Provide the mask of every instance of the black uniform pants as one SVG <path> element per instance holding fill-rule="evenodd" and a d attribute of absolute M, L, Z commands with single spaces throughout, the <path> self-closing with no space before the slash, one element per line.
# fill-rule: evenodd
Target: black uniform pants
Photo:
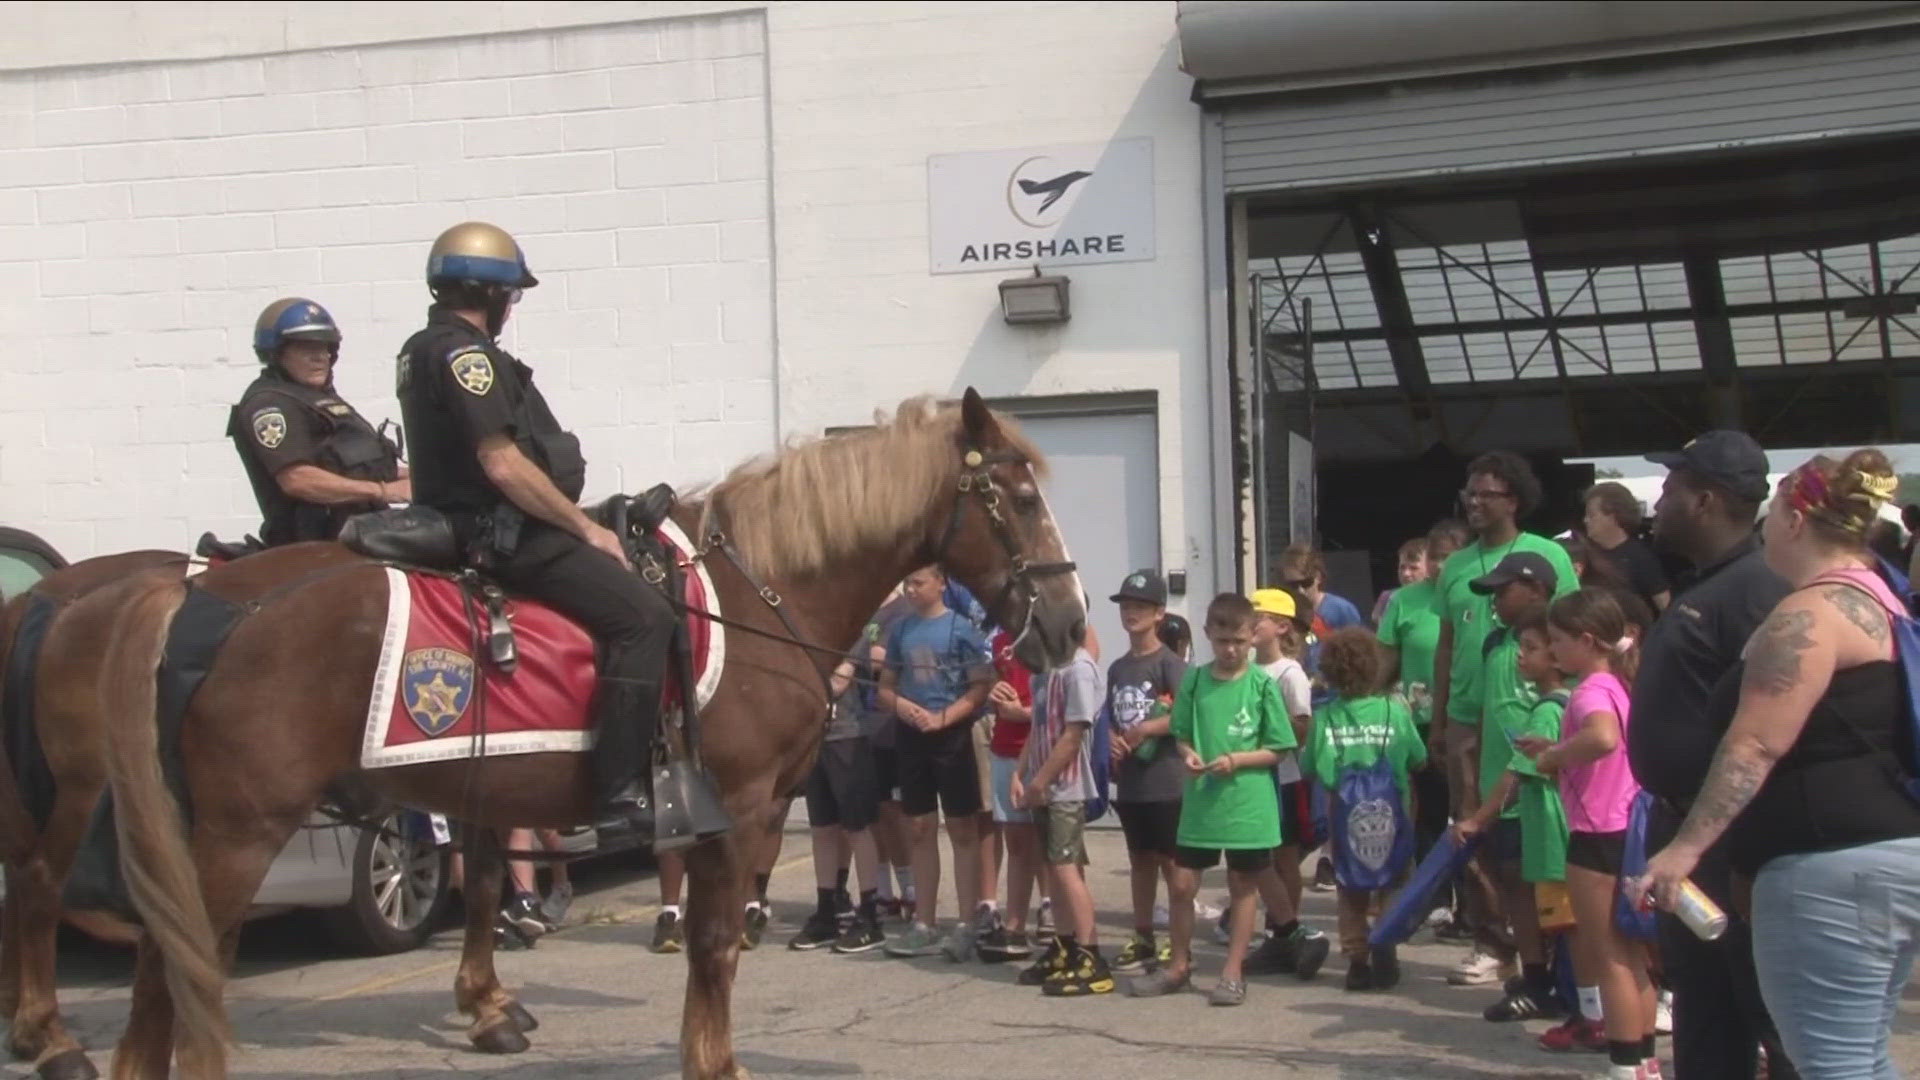
<path fill-rule="evenodd" d="M 605 553 L 562 530 L 530 519 L 523 527 L 516 552 L 499 567 L 498 576 L 510 589 L 544 602 L 581 623 L 593 635 L 604 655 L 594 709 L 597 740 L 594 761 L 602 799 L 631 780 L 646 777 L 675 615 L 665 596 Z"/>
<path fill-rule="evenodd" d="M 1798 1080 L 1798 1074 L 1784 1052 L 1761 995 L 1752 952 L 1751 925 L 1735 912 L 1730 871 L 1722 844 L 1707 851 L 1691 879 L 1729 915 L 1728 929 L 1717 941 L 1703 942 L 1674 916 L 1663 913 L 1658 918 L 1659 945 L 1666 976 L 1674 997 L 1672 1045 L 1676 1076 L 1723 1080 L 1752 1080 L 1756 1073 L 1756 1047 L 1763 1042 L 1768 1050 L 1770 1080 Z M 1649 823 L 1648 854 L 1661 850 L 1676 834 L 1681 820 L 1658 802 Z"/>

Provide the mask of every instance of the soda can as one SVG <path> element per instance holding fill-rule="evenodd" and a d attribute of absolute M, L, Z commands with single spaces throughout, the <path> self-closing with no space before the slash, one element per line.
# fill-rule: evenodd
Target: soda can
<path fill-rule="evenodd" d="M 1728 925 L 1728 917 L 1718 905 L 1689 879 L 1680 884 L 1677 901 L 1674 910 L 1675 916 L 1703 941 L 1713 941 L 1723 935 Z"/>

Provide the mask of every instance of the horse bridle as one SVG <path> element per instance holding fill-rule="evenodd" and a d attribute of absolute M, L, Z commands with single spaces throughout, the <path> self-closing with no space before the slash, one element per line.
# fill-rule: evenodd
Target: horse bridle
<path fill-rule="evenodd" d="M 1021 465 L 1030 464 L 1025 457 L 1010 450 L 985 452 L 971 446 L 963 453 L 954 504 L 940 542 L 934 550 L 935 562 L 944 565 L 947 552 L 954 540 L 965 503 L 970 495 L 978 498 L 992 532 L 1008 556 L 1010 567 L 1008 579 L 993 603 L 987 606 L 989 611 L 1001 610 L 1017 589 L 1028 602 L 1027 617 L 1016 638 L 1023 638 L 1032 624 L 1039 591 L 1035 578 L 1075 572 L 1078 568 L 1075 562 L 1029 563 L 1021 551 L 1002 508 L 1002 489 L 991 473 L 992 466 L 1004 464 Z"/>

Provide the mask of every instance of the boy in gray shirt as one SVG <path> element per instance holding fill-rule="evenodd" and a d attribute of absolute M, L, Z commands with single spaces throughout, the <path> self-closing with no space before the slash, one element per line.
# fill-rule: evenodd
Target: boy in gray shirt
<path fill-rule="evenodd" d="M 1170 736 L 1171 704 L 1189 666 L 1163 644 L 1158 634 L 1166 613 L 1167 586 L 1160 575 L 1149 568 L 1130 573 L 1111 600 L 1119 605 L 1122 625 L 1129 635 L 1130 650 L 1112 662 L 1107 673 L 1107 701 L 1116 791 L 1113 804 L 1122 825 L 1130 862 L 1135 935 L 1115 958 L 1111 970 L 1120 973 L 1140 972 L 1164 960 L 1154 938 L 1154 909 L 1159 880 L 1167 879 L 1171 901 L 1171 878 L 1186 771 Z"/>

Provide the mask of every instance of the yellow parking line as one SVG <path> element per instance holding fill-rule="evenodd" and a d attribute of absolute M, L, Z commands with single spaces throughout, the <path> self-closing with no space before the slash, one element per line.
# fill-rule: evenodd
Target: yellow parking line
<path fill-rule="evenodd" d="M 338 1001 L 373 993 L 426 976 L 458 969 L 458 959 L 449 961 L 439 961 L 411 970 L 369 980 L 337 992 L 317 997 L 293 1007 L 303 1008 L 320 1003 Z M 594 923 L 621 923 L 641 920 L 657 913 L 660 905 L 655 904 L 594 917 Z M 811 861 L 811 853 L 782 861 L 773 868 L 773 875 Z"/>

